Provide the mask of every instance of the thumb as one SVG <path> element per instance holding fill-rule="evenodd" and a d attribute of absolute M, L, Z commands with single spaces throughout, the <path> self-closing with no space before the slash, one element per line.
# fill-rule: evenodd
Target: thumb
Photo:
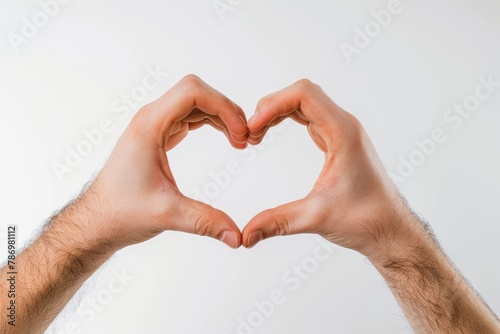
<path fill-rule="evenodd" d="M 243 245 L 248 248 L 255 246 L 259 242 L 265 239 L 276 236 L 289 235 L 308 232 L 309 220 L 307 201 L 303 199 L 279 206 L 275 208 L 266 210 L 253 217 L 245 227 L 242 233 Z"/>
<path fill-rule="evenodd" d="M 178 230 L 186 232 L 214 238 L 221 241 L 232 248 L 237 248 L 241 246 L 241 232 L 235 223 L 227 214 L 220 210 L 216 209 L 211 206 L 187 197 L 183 196 L 179 204 L 179 209 L 181 213 L 181 226 L 178 226 Z"/>

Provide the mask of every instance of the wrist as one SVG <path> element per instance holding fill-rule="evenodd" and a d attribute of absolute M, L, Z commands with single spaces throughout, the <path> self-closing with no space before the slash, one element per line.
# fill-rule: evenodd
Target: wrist
<path fill-rule="evenodd" d="M 442 254 L 439 245 L 433 236 L 429 226 L 418 218 L 408 207 L 404 206 L 396 210 L 384 221 L 378 224 L 377 234 L 373 236 L 374 241 L 370 250 L 366 255 L 370 262 L 380 271 L 396 268 L 402 269 L 408 267 L 421 265 L 430 266 L 439 258 L 438 254 Z"/>
<path fill-rule="evenodd" d="M 394 223 L 405 227 L 384 242 L 379 242 L 376 250 L 367 257 L 385 280 L 395 296 L 416 332 L 421 333 L 449 333 L 453 332 L 474 333 L 492 333 L 498 331 L 498 323 L 494 315 L 477 296 L 472 288 L 453 265 L 441 248 L 427 225 L 417 217 L 408 208 L 408 213 L 400 217 Z"/>
<path fill-rule="evenodd" d="M 73 202 L 68 205 L 50 221 L 43 236 L 42 237 L 54 253 L 68 254 L 75 261 L 81 261 L 81 264 L 90 267 L 99 267 L 115 253 L 118 248 L 107 235 L 104 227 L 109 225 L 111 219 L 105 211 L 101 210 L 102 204 L 97 201 L 92 200 L 87 192 Z"/>

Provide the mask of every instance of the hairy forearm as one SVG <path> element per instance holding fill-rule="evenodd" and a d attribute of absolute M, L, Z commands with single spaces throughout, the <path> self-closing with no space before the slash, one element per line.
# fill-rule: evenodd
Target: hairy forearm
<path fill-rule="evenodd" d="M 398 235 L 387 234 L 388 240 L 381 246 L 377 255 L 369 258 L 385 279 L 395 296 L 416 333 L 500 333 L 500 323 L 495 315 L 453 265 L 444 253 L 430 231 L 429 227 L 409 211 L 397 223 L 405 228 L 398 228 Z"/>
<path fill-rule="evenodd" d="M 16 320 L 15 326 L 7 325 L 5 321 L 1 321 L 2 333 L 43 333 L 87 278 L 105 262 L 112 254 L 112 248 L 105 242 L 96 237 L 92 225 L 98 217 L 85 204 L 85 200 L 80 199 L 74 203 L 69 205 L 49 222 L 40 237 L 17 257 Z M 2 268 L 1 277 L 3 283 L 7 278 L 8 268 Z M 0 298 L 3 310 L 6 300 L 6 294 L 3 290 Z"/>

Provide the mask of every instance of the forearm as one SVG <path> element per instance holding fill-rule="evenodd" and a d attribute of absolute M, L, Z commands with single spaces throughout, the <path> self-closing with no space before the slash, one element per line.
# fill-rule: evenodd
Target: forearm
<path fill-rule="evenodd" d="M 392 239 L 382 243 L 378 253 L 369 258 L 387 282 L 416 333 L 500 333 L 500 325 L 498 319 L 448 259 L 430 232 L 429 228 L 424 224 L 408 210 L 408 214 L 404 215 L 398 224 L 406 227 L 398 230 L 398 237 L 389 234 L 385 235 Z"/>
<path fill-rule="evenodd" d="M 112 254 L 111 248 L 93 235 L 94 231 L 89 227 L 98 217 L 92 212 L 80 200 L 65 208 L 62 212 L 52 219 L 40 237 L 17 257 L 16 265 L 16 319 L 15 326 L 8 325 L 4 318 L 2 321 L 2 333 L 43 333 L 87 278 L 105 262 Z M 5 267 L 1 271 L 2 282 L 6 282 L 9 270 Z M 2 291 L 1 298 L 3 311 L 7 296 L 6 291 Z"/>

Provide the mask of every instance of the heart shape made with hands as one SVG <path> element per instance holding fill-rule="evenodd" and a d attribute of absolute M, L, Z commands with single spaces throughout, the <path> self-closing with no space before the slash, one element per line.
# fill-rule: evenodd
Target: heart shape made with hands
<path fill-rule="evenodd" d="M 235 248 L 241 245 L 250 248 L 260 241 L 270 237 L 302 233 L 316 233 L 339 245 L 363 251 L 366 237 L 366 224 L 358 222 L 368 221 L 373 207 L 381 206 L 387 198 L 394 198 L 392 184 L 369 139 L 358 120 L 335 104 L 320 87 L 307 80 L 301 80 L 286 88 L 262 98 L 257 105 L 255 113 L 247 122 L 243 110 L 233 102 L 197 78 L 195 78 L 198 91 L 191 111 L 187 112 L 182 121 L 188 124 L 182 130 L 171 132 L 174 147 L 189 131 L 208 124 L 224 133 L 233 147 L 243 149 L 249 145 L 259 145 L 269 129 L 289 118 L 306 127 L 314 143 L 325 155 L 325 164 L 311 192 L 304 198 L 259 213 L 250 220 L 238 236 L 239 230 L 233 220 L 220 224 L 209 218 L 203 220 L 203 224 L 196 227 L 196 233 L 216 237 L 230 246 Z M 222 215 L 214 214 L 220 219 Z"/>
<path fill-rule="evenodd" d="M 179 231 L 217 238 L 235 249 L 240 246 L 251 247 L 261 240 L 275 236 L 303 233 L 316 233 L 339 245 L 364 252 L 370 235 L 367 225 L 373 216 L 389 210 L 386 203 L 393 202 L 398 193 L 387 174 L 362 126 L 356 118 L 336 105 L 320 87 L 307 80 L 301 80 L 290 86 L 263 98 L 258 102 L 255 113 L 247 122 L 244 112 L 239 106 L 197 77 L 192 75 L 184 78 L 157 100 L 145 106 L 137 113 L 115 148 L 107 164 L 96 180 L 96 188 L 106 189 L 107 205 L 114 206 L 112 211 L 121 213 L 120 217 L 111 218 L 121 222 L 112 233 L 123 246 L 145 241 L 166 230 Z M 310 193 L 304 198 L 262 212 L 253 217 L 241 231 L 230 217 L 222 211 L 183 195 L 178 188 L 169 166 L 167 152 L 183 140 L 190 131 L 207 124 L 224 133 L 233 147 L 243 149 L 249 145 L 259 145 L 269 129 L 289 118 L 307 127 L 308 132 L 316 146 L 325 154 L 325 164 Z"/>
<path fill-rule="evenodd" d="M 210 97 L 214 99 L 206 102 L 197 94 L 197 102 L 170 133 L 167 142 L 167 151 L 177 145 L 186 135 L 188 130 L 194 130 L 204 125 L 209 125 L 225 134 L 232 147 L 239 149 L 244 149 L 249 145 L 259 145 L 269 129 L 279 124 L 289 117 L 300 124 L 308 126 L 310 133 L 314 133 L 314 126 L 302 110 L 300 100 L 293 101 L 294 90 L 301 91 L 317 87 L 306 81 L 301 81 L 281 92 L 263 98 L 259 103 L 255 114 L 247 121 L 246 116 L 238 106 L 225 97 L 223 102 L 230 103 L 233 108 L 223 108 L 217 100 L 221 97 L 220 93 L 214 90 L 196 77 L 197 84 L 211 91 Z M 242 244 L 246 247 L 252 247 L 261 240 L 272 236 L 315 231 L 315 227 L 296 224 L 300 216 L 308 213 L 310 204 L 306 199 L 261 212 L 250 221 L 239 235 L 236 225 L 232 221 L 219 233 L 211 232 L 210 219 L 201 226 L 196 226 L 195 233 L 204 235 L 217 236 L 219 240 L 234 248 Z M 315 134 L 311 136 L 315 142 L 322 150 L 326 148 L 325 141 Z M 214 106 L 220 107 L 223 111 L 219 113 L 213 111 Z M 246 128 L 244 132 L 239 128 L 242 124 Z M 218 211 L 215 216 L 221 217 Z M 214 212 L 205 207 L 208 212 Z"/>

